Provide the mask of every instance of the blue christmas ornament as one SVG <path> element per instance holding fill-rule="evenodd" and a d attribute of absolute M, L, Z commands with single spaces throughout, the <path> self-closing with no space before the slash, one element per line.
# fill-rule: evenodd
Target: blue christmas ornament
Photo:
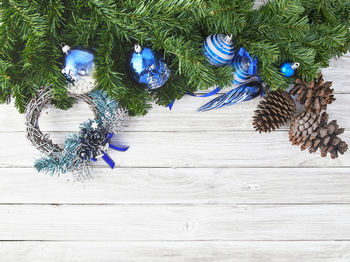
<path fill-rule="evenodd" d="M 220 108 L 224 106 L 228 106 L 242 102 L 251 100 L 259 95 L 263 95 L 263 88 L 261 84 L 261 80 L 257 77 L 252 77 L 249 83 L 241 85 L 230 91 L 212 100 L 198 109 L 198 111 L 208 111 L 214 109 Z"/>
<path fill-rule="evenodd" d="M 135 45 L 135 46 L 127 66 L 132 78 L 139 84 L 149 89 L 155 89 L 159 88 L 165 84 L 168 80 L 171 73 L 166 64 L 162 55 L 156 52 L 149 48 L 145 47 L 142 48 L 140 45 Z"/>
<path fill-rule="evenodd" d="M 66 45 L 62 47 L 62 51 L 65 53 L 64 66 L 62 72 L 67 78 L 69 80 L 68 89 L 71 93 L 81 94 L 91 92 L 96 86 L 96 81 L 94 77 L 95 67 L 94 59 L 94 55 L 91 51 L 78 47 L 72 49 Z"/>
<path fill-rule="evenodd" d="M 234 57 L 235 56 L 234 49 L 234 45 L 232 41 L 232 36 L 227 36 L 223 34 L 215 34 L 208 36 L 204 42 L 203 47 L 203 52 L 210 64 L 211 64 L 218 67 L 223 66 L 229 64 Z"/>
<path fill-rule="evenodd" d="M 283 64 L 280 69 L 281 73 L 286 77 L 292 77 L 294 75 L 295 71 L 300 65 L 300 64 L 296 62 L 297 63 L 291 63 L 287 62 Z"/>
<path fill-rule="evenodd" d="M 249 61 L 246 57 L 239 56 L 237 56 L 233 59 L 232 63 L 232 67 L 233 66 L 235 70 L 233 74 L 234 75 L 233 84 L 236 85 L 240 85 L 245 83 L 251 76 L 248 72 L 249 64 L 250 66 Z"/>
<path fill-rule="evenodd" d="M 257 65 L 258 59 L 256 58 L 252 58 L 249 54 L 244 48 L 240 48 L 240 49 L 233 60 L 231 62 L 231 66 L 233 66 L 235 70 L 233 84 L 236 85 L 241 85 L 246 83 L 252 76 L 257 74 Z"/>

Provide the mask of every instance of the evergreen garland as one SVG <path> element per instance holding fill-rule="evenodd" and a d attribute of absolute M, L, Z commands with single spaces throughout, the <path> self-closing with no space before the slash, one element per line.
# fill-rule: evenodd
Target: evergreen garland
<path fill-rule="evenodd" d="M 187 93 L 206 89 L 215 85 L 226 86 L 232 81 L 232 67 L 215 68 L 208 63 L 202 53 L 202 43 L 206 36 L 216 33 L 232 34 L 236 50 L 242 46 L 247 49 L 250 54 L 259 58 L 258 71 L 263 81 L 272 89 L 285 89 L 294 79 L 284 78 L 279 71 L 280 65 L 286 61 L 296 61 L 301 63 L 297 76 L 309 82 L 316 77 L 322 67 L 327 67 L 331 57 L 341 55 L 347 52 L 350 46 L 350 2 L 342 0 L 272 0 L 258 9 L 253 9 L 254 0 L 153 0 L 143 1 L 121 0 L 2 0 L 0 4 L 1 21 L 0 32 L 0 102 L 8 102 L 12 96 L 19 111 L 23 112 L 28 101 L 33 97 L 40 86 L 49 84 L 53 86 L 52 93 L 56 106 L 63 109 L 69 108 L 73 101 L 67 97 L 65 77 L 61 74 L 62 60 L 61 44 L 65 43 L 71 46 L 79 45 L 96 49 L 97 78 L 100 88 L 113 98 L 119 100 L 121 105 L 129 109 L 131 115 L 144 115 L 150 107 L 153 100 L 162 105 L 166 105 L 175 98 L 180 98 Z M 163 87 L 150 92 L 135 85 L 128 76 L 125 68 L 127 56 L 136 42 L 159 50 L 163 50 L 173 75 Z"/>

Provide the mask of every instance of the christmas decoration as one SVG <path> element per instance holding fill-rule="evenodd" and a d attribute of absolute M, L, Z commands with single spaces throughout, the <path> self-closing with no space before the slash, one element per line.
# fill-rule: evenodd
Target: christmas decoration
<path fill-rule="evenodd" d="M 167 66 L 162 56 L 158 53 L 149 48 L 145 47 L 142 48 L 138 43 L 134 48 L 127 65 L 132 78 L 139 84 L 148 89 L 155 89 L 159 88 L 165 84 L 168 80 L 170 76 L 170 71 Z"/>
<path fill-rule="evenodd" d="M 235 69 L 234 73 L 234 77 L 233 84 L 235 85 L 239 85 L 247 83 L 247 80 L 253 76 L 257 74 L 257 67 L 258 59 L 256 58 L 252 58 L 249 54 L 244 48 L 240 48 L 240 49 L 233 60 L 232 59 L 231 64 Z"/>
<path fill-rule="evenodd" d="M 223 66 L 229 64 L 234 57 L 235 55 L 234 46 L 232 42 L 232 36 L 233 35 L 229 36 L 222 34 L 215 34 L 208 36 L 205 40 L 203 44 L 203 52 L 210 64 L 218 67 Z"/>
<path fill-rule="evenodd" d="M 312 82 L 308 82 L 304 81 L 299 78 L 296 79 L 294 87 L 290 90 L 290 94 L 297 96 L 296 100 L 307 108 L 310 108 L 318 113 L 322 110 L 327 110 L 327 105 L 332 103 L 335 99 L 333 93 L 334 95 L 334 89 L 331 88 L 333 82 L 324 82 L 322 74 L 320 74 L 318 78 L 317 78 Z"/>
<path fill-rule="evenodd" d="M 52 98 L 51 88 L 42 88 L 30 102 L 26 110 L 27 137 L 37 149 L 41 151 L 45 156 L 35 162 L 35 168 L 40 172 L 50 173 L 51 175 L 72 172 L 76 178 L 81 179 L 91 176 L 91 167 L 92 161 L 97 161 L 100 157 L 113 169 L 115 164 L 108 154 L 108 150 L 112 149 L 120 151 L 126 151 L 129 147 L 122 147 L 113 145 L 111 141 L 113 137 L 116 133 L 120 133 L 125 124 L 125 120 L 126 112 L 118 106 L 118 102 L 112 99 L 100 91 L 95 91 L 89 94 L 78 95 L 76 94 L 70 94 L 71 97 L 82 100 L 92 107 L 95 115 L 95 119 L 87 121 L 81 124 L 79 133 L 71 134 L 66 137 L 64 148 L 54 144 L 48 135 L 43 134 L 39 128 L 39 119 L 41 111 L 48 106 Z"/>
<path fill-rule="evenodd" d="M 263 93 L 263 89 L 261 84 L 259 80 L 258 80 L 254 76 L 254 81 L 249 82 L 234 89 L 212 100 L 198 109 L 198 111 L 208 111 L 214 109 L 220 108 L 224 106 L 228 106 L 239 103 L 239 102 L 248 101 L 254 98 Z"/>
<path fill-rule="evenodd" d="M 319 126 L 321 122 L 321 114 L 318 113 L 310 109 L 309 109 L 302 112 L 293 119 L 290 126 L 289 138 L 292 145 L 300 145 L 304 143 L 310 135 L 314 133 L 317 129 Z"/>
<path fill-rule="evenodd" d="M 292 122 L 289 133 L 290 139 L 293 145 L 301 145 L 301 150 L 304 150 L 308 149 L 310 153 L 316 153 L 320 148 L 321 156 L 326 157 L 328 153 L 330 154 L 332 159 L 338 158 L 338 153 L 343 154 L 349 149 L 347 143 L 338 137 L 340 134 L 344 133 L 344 129 L 339 127 L 336 120 L 334 120 L 328 123 L 328 114 L 325 112 L 321 113 L 308 109 L 297 116 Z"/>
<path fill-rule="evenodd" d="M 68 88 L 67 86 L 69 92 L 77 94 L 82 94 L 87 93 L 93 90 L 96 86 L 95 75 L 94 77 L 95 70 L 94 55 L 91 51 L 78 47 L 71 49 L 68 45 L 64 45 L 61 50 L 65 53 L 64 66 L 62 72 L 67 78 L 69 81 Z"/>
<path fill-rule="evenodd" d="M 15 99 L 15 104 L 21 113 L 41 85 L 51 84 L 53 89 L 53 102 L 58 108 L 67 109 L 73 104 L 69 98 L 65 78 L 62 74 L 62 54 L 59 47 L 63 40 L 73 46 L 90 46 L 96 49 L 95 62 L 97 87 L 119 101 L 131 115 L 144 115 L 151 107 L 152 101 L 164 106 L 175 99 L 179 99 L 186 94 L 216 86 L 227 86 L 232 83 L 232 68 L 227 66 L 219 67 L 211 66 L 202 54 L 203 35 L 212 35 L 206 42 L 205 50 L 212 50 L 208 43 L 217 44 L 215 50 L 221 50 L 215 37 L 222 40 L 216 32 L 232 32 L 235 46 L 244 46 L 251 56 L 259 58 L 258 75 L 271 90 L 286 89 L 291 79 L 282 76 L 280 69 L 280 61 L 298 61 L 302 66 L 296 71 L 296 76 L 310 82 L 323 67 L 327 67 L 331 58 L 348 52 L 350 45 L 350 10 L 346 1 L 326 0 L 295 0 L 272 0 L 255 10 L 251 0 L 229 1 L 157 1 L 156 5 L 151 1 L 143 1 L 141 7 L 138 1 L 78 1 L 63 1 L 53 0 L 51 5 L 42 0 L 35 1 L 5 0 L 0 6 L 0 102 L 8 102 L 11 98 Z M 163 50 L 165 57 L 172 59 L 167 68 L 173 73 L 167 84 L 167 88 L 158 88 L 150 94 L 131 81 L 127 75 L 126 65 L 131 41 L 136 41 L 154 50 Z M 223 58 L 226 62 L 234 57 L 231 51 L 233 44 L 228 43 L 229 57 Z"/>
<path fill-rule="evenodd" d="M 295 71 L 298 67 L 299 69 L 300 64 L 298 63 L 287 63 L 289 62 L 285 63 L 281 66 L 280 70 L 282 74 L 286 77 L 292 77 L 295 73 Z"/>
<path fill-rule="evenodd" d="M 253 118 L 253 123 L 254 129 L 260 133 L 263 132 L 270 132 L 284 125 L 287 121 L 291 119 L 294 114 L 296 110 L 296 106 L 294 101 L 291 96 L 287 92 L 278 90 L 276 91 L 272 91 L 267 94 L 259 104 L 257 109 Z"/>
<path fill-rule="evenodd" d="M 336 119 L 328 123 L 328 114 L 325 112 L 321 113 L 321 111 L 327 109 L 327 105 L 336 100 L 333 95 L 334 91 L 331 87 L 331 82 L 324 82 L 322 75 L 320 75 L 312 82 L 307 82 L 296 78 L 294 86 L 289 93 L 282 91 L 273 91 L 269 93 L 259 105 L 253 120 L 253 125 L 256 131 L 263 132 L 269 132 L 278 128 L 287 122 L 295 114 L 296 106 L 290 94 L 296 95 L 299 102 L 305 106 L 305 110 L 296 116 L 291 122 L 289 134 L 289 139 L 292 145 L 296 145 L 301 146 L 301 150 L 309 149 L 309 153 L 313 153 L 320 149 L 322 157 L 326 157 L 329 152 L 333 160 L 338 157 L 339 153 L 344 154 L 348 148 L 346 142 L 341 140 L 338 136 L 344 132 L 344 128 L 339 128 Z"/>
<path fill-rule="evenodd" d="M 130 115 L 144 115 L 151 108 L 152 102 L 165 106 L 187 94 L 213 87 L 225 87 L 235 83 L 238 87 L 214 99 L 198 110 L 205 111 L 249 100 L 263 93 L 260 77 L 271 91 L 259 105 L 254 121 L 254 128 L 260 132 L 268 132 L 281 126 L 294 115 L 295 105 L 289 94 L 283 92 L 289 87 L 291 75 L 299 78 L 291 92 L 306 108 L 305 114 L 299 117 L 310 118 L 304 123 L 294 123 L 291 137 L 295 143 L 301 143 L 312 152 L 320 148 L 322 156 L 329 152 L 333 158 L 346 151 L 347 146 L 337 138 L 341 131 L 335 122 L 326 123 L 318 116 L 334 99 L 331 87 L 320 78 L 311 83 L 323 67 L 327 67 L 331 58 L 347 53 L 350 47 L 350 10 L 346 1 L 330 0 L 272 0 L 255 10 L 251 0 L 229 1 L 172 1 L 144 1 L 141 8 L 139 1 L 63 1 L 53 0 L 48 4 L 42 0 L 35 1 L 5 0 L 0 6 L 0 103 L 8 102 L 13 98 L 19 111 L 23 112 L 27 108 L 28 139 L 47 155 L 35 163 L 37 170 L 53 173 L 62 173 L 75 170 L 82 176 L 83 170 L 100 157 L 113 167 L 114 163 L 106 152 L 112 145 L 113 125 L 119 122 L 119 105 L 127 109 Z M 73 103 L 73 98 L 82 99 L 91 104 L 96 111 L 101 107 L 103 112 L 82 125 L 79 134 L 68 137 L 64 148 L 59 147 L 39 130 L 38 121 L 41 109 L 51 101 L 57 108 L 68 109 Z M 59 47 L 63 40 L 73 46 L 94 46 L 94 52 L 81 47 L 71 48 L 64 46 L 65 61 L 61 61 L 62 53 Z M 131 41 L 138 41 L 143 47 L 137 45 L 131 55 L 127 47 Z M 51 86 L 50 92 L 42 91 L 40 86 Z M 244 46 L 235 54 L 233 40 L 236 46 Z M 232 36 L 223 35 L 216 32 L 232 32 Z M 153 50 L 164 50 L 164 56 L 158 54 Z M 101 89 L 87 94 L 82 94 L 95 88 Z M 168 65 L 164 61 L 164 57 L 172 60 Z M 203 35 L 207 36 L 203 46 Z M 233 78 L 233 66 L 236 71 Z"/>

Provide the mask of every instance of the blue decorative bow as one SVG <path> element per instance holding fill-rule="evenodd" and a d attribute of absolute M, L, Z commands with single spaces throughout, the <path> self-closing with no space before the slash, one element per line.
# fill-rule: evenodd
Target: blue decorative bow
<path fill-rule="evenodd" d="M 251 57 L 249 53 L 245 48 L 241 47 L 238 52 L 238 56 L 239 55 L 243 57 L 245 57 L 250 60 L 248 72 L 251 75 L 256 75 L 257 71 L 257 68 L 258 58 L 254 57 L 254 58 Z"/>
<path fill-rule="evenodd" d="M 110 143 L 111 140 L 114 135 L 113 133 L 109 133 L 106 140 L 106 144 L 108 144 L 108 147 L 118 151 L 124 152 L 128 150 L 130 148 L 127 146 L 117 146 Z M 101 156 L 104 161 L 113 169 L 115 167 L 115 163 L 111 157 L 108 154 L 105 150 L 102 150 L 103 155 Z M 90 159 L 95 162 L 98 160 L 95 158 Z"/>

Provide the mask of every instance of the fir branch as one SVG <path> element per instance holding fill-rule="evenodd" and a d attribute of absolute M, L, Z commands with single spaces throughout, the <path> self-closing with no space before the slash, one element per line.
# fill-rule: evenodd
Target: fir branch
<path fill-rule="evenodd" d="M 25 1 L 7 0 L 9 1 L 5 1 L 9 5 L 9 9 L 12 13 L 13 24 L 21 24 L 21 33 L 25 39 L 32 34 L 38 37 L 44 36 L 47 26 L 44 22 L 44 16 L 34 11 L 39 8 L 40 8 L 35 1 L 31 2 Z"/>
<path fill-rule="evenodd" d="M 66 83 L 61 71 L 63 53 L 59 50 L 62 41 L 73 47 L 79 45 L 96 49 L 97 79 L 100 87 L 114 98 L 121 100 L 121 104 L 127 107 L 131 115 L 144 114 L 149 110 L 152 99 L 163 106 L 187 93 L 217 85 L 224 86 L 232 82 L 232 71 L 230 67 L 215 68 L 208 63 L 202 53 L 202 42 L 208 35 L 216 33 L 232 34 L 236 50 L 243 46 L 253 55 L 259 58 L 258 71 L 262 78 L 272 89 L 285 88 L 291 80 L 280 75 L 279 68 L 282 63 L 288 61 L 301 63 L 298 73 L 299 77 L 311 80 L 323 67 L 328 66 L 330 58 L 349 52 L 350 44 L 350 2 L 338 0 L 271 0 L 256 11 L 252 9 L 253 0 L 151 0 L 147 1 L 81 0 L 68 1 L 56 0 L 37 0 L 33 1 L 5 0 L 0 3 L 1 18 L 0 33 L 0 102 L 6 102 L 12 94 L 16 101 L 16 106 L 22 111 L 39 86 L 45 84 L 52 84 L 55 104 L 64 110 L 74 102 L 67 98 Z M 135 42 L 163 51 L 172 72 L 169 82 L 160 89 L 148 92 L 131 81 L 125 68 L 129 54 Z"/>
<path fill-rule="evenodd" d="M 96 74 L 98 80 L 99 86 L 109 94 L 113 98 L 117 99 L 121 96 L 125 94 L 127 88 L 124 84 L 122 80 L 121 75 L 116 69 L 113 57 L 113 52 L 115 48 L 115 39 L 112 33 L 108 31 L 107 27 L 103 27 L 104 31 L 103 33 L 99 34 L 97 45 L 98 45 L 97 51 L 96 62 L 97 67 Z"/>
<path fill-rule="evenodd" d="M 10 76 L 8 75 L 8 71 L 11 67 L 11 63 L 0 59 L 0 101 L 1 103 L 8 102 L 10 101 L 11 91 L 11 87 L 10 89 L 11 84 L 10 80 L 11 80 Z"/>
<path fill-rule="evenodd" d="M 53 39 L 57 41 L 61 41 L 61 34 L 60 36 L 61 31 L 60 30 L 63 25 L 64 27 L 64 16 L 65 8 L 63 4 L 60 0 L 51 0 L 47 5 L 44 11 L 43 12 L 47 14 L 46 17 L 47 22 L 49 26 L 48 27 L 48 32 L 47 32 L 52 38 Z"/>
<path fill-rule="evenodd" d="M 254 0 L 233 0 L 210 0 L 206 6 L 205 11 L 205 16 L 199 21 L 202 28 L 204 27 L 205 32 L 209 35 L 215 33 L 223 33 L 228 35 L 232 34 L 234 38 L 240 32 L 244 29 L 247 24 L 248 13 L 252 11 Z"/>

